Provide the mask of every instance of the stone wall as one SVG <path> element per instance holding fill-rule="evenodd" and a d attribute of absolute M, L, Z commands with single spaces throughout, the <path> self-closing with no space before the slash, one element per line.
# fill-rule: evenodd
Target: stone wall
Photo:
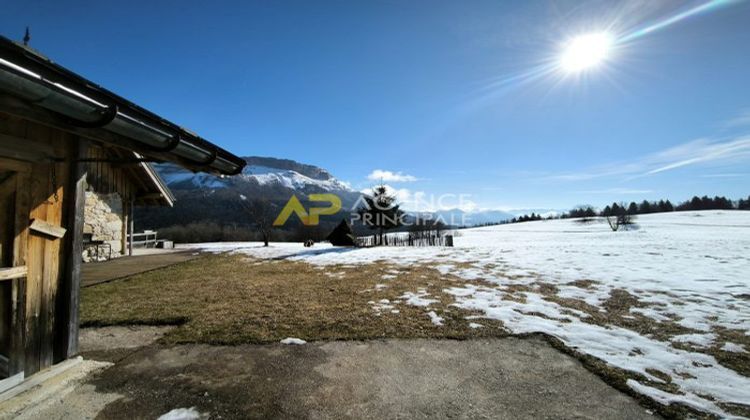
<path fill-rule="evenodd" d="M 123 224 L 124 224 L 123 201 L 118 193 L 100 194 L 93 191 L 85 191 L 84 234 L 93 234 L 92 239 L 104 241 L 110 244 L 112 249 L 112 259 L 121 256 L 122 246 Z M 84 244 L 83 260 L 86 262 L 105 259 L 109 255 L 105 250 L 103 253 L 108 255 L 100 255 L 98 259 L 95 256 L 94 247 L 86 247 Z"/>

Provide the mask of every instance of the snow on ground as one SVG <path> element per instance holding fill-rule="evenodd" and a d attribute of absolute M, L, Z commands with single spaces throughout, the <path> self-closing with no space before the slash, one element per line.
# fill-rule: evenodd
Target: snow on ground
<path fill-rule="evenodd" d="M 174 409 L 160 416 L 157 420 L 194 420 L 207 419 L 209 415 L 200 413 L 193 407 L 189 408 L 180 408 Z"/>
<path fill-rule="evenodd" d="M 301 339 L 292 337 L 289 337 L 281 340 L 280 341 L 281 344 L 292 345 L 301 345 L 306 344 L 306 341 Z"/>
<path fill-rule="evenodd" d="M 415 306 L 422 306 L 426 307 L 434 303 L 440 302 L 438 301 L 440 300 L 428 298 L 429 294 L 425 289 L 418 289 L 416 293 L 410 292 L 405 292 L 402 296 L 398 297 L 403 300 L 407 304 Z"/>
<path fill-rule="evenodd" d="M 435 311 L 429 311 L 427 314 L 431 320 L 432 323 L 437 326 L 442 326 L 444 321 L 444 318 L 440 317 Z"/>
<path fill-rule="evenodd" d="M 715 402 L 746 403 L 750 400 L 750 379 L 720 365 L 713 356 L 698 350 L 715 345 L 717 327 L 743 331 L 750 336 L 750 211 L 701 211 L 644 215 L 637 217 L 638 229 L 613 233 L 604 221 L 583 224 L 573 220 L 543 221 L 460 230 L 454 240 L 455 248 L 419 248 L 385 247 L 359 249 L 339 248 L 318 244 L 310 250 L 299 244 L 278 244 L 265 248 L 255 243 L 194 244 L 188 246 L 217 252 L 233 251 L 259 258 L 287 258 L 319 265 L 346 264 L 364 264 L 385 260 L 393 264 L 423 264 L 466 281 L 444 291 L 454 298 L 457 307 L 481 311 L 485 317 L 502 321 L 514 333 L 541 332 L 557 337 L 570 347 L 599 358 L 614 366 L 638 373 L 654 382 L 663 382 L 653 371 L 667 373 L 681 394 L 669 393 L 631 379 L 628 386 L 663 403 L 678 402 L 721 415 L 727 415 Z M 604 305 L 613 290 L 623 290 L 641 302 L 623 318 L 647 317 L 658 323 L 674 322 L 690 331 L 667 340 L 644 335 L 616 325 L 599 325 L 586 321 L 590 316 L 546 299 L 535 288 L 542 283 L 555 285 L 557 297 L 579 299 L 606 313 Z M 507 300 L 508 286 L 530 286 L 522 294 L 524 299 Z M 726 343 L 725 351 L 744 351 L 741 345 Z M 401 298 L 416 303 L 422 290 Z"/>

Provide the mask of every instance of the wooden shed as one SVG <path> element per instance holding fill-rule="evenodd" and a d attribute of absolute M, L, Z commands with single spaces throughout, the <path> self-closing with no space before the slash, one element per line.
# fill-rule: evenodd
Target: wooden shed
<path fill-rule="evenodd" d="M 161 189 L 147 162 L 171 161 L 192 170 L 227 175 L 239 174 L 245 164 L 243 160 L 184 129 L 63 68 L 30 49 L 0 36 L 0 392 L 49 367 L 78 354 L 80 268 L 82 259 L 86 192 L 118 193 L 125 204 L 163 203 L 170 200 L 168 190 Z"/>

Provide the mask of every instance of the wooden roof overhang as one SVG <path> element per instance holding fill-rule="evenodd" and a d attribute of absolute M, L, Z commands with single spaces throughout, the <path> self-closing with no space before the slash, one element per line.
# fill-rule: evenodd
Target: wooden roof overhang
<path fill-rule="evenodd" d="M 35 51 L 0 36 L 0 111 L 59 129 L 122 151 L 121 155 L 125 161 L 138 164 L 148 178 L 153 178 L 153 169 L 140 163 L 169 161 L 196 172 L 205 172 L 222 175 L 233 175 L 241 172 L 245 164 L 244 160 L 201 138 L 194 133 L 162 118 L 54 63 Z M 55 156 L 45 156 L 43 151 L 20 146 L 17 152 L 27 158 L 50 159 L 60 158 Z M 160 189 L 164 184 L 157 176 L 151 181 Z"/>

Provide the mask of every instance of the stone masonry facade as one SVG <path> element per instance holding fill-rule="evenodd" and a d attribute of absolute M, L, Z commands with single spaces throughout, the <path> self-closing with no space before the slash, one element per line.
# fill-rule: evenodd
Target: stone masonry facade
<path fill-rule="evenodd" d="M 84 234 L 92 234 L 92 240 L 104 241 L 110 245 L 112 253 L 110 257 L 115 258 L 121 255 L 122 249 L 124 214 L 123 200 L 118 193 L 100 194 L 93 191 L 85 191 Z M 83 258 L 84 262 L 95 261 L 101 261 L 109 257 L 108 251 L 101 252 L 98 258 L 96 257 L 94 247 L 84 245 Z"/>

